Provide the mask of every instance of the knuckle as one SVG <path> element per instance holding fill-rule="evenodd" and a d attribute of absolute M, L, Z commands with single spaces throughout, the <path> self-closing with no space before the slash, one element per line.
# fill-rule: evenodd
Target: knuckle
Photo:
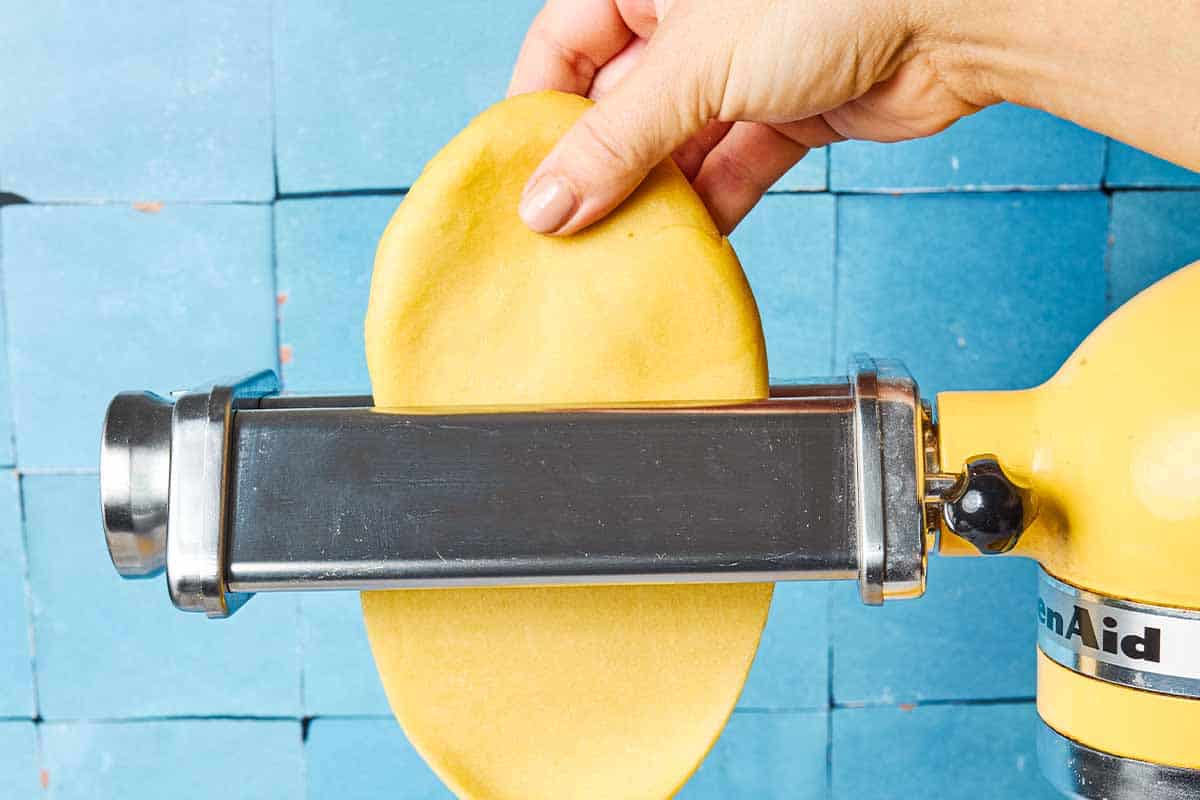
<path fill-rule="evenodd" d="M 584 138 L 589 144 L 589 157 L 598 163 L 595 165 L 607 172 L 615 169 L 625 174 L 637 171 L 642 164 L 634 147 L 616 133 L 616 126 L 601 113 L 587 113 L 580 119 L 579 126 Z"/>
<path fill-rule="evenodd" d="M 731 153 L 727 153 L 720 156 L 714 166 L 722 177 L 722 183 L 746 192 L 760 194 L 765 192 L 769 189 L 771 184 L 765 180 L 744 157 Z"/>
<path fill-rule="evenodd" d="M 539 26 L 532 31 L 532 35 L 563 64 L 578 81 L 583 84 L 590 84 L 594 78 L 599 68 L 597 64 L 586 53 L 566 45 L 548 32 L 544 28 Z"/>

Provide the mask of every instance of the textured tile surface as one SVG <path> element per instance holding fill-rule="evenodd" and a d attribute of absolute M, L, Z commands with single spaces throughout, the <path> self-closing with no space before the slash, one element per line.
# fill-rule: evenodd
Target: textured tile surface
<path fill-rule="evenodd" d="M 37 748 L 37 732 L 32 721 L 0 721 L 0 797 L 22 800 L 40 797 L 40 766 Z"/>
<path fill-rule="evenodd" d="M 391 715 L 388 703 L 377 674 L 366 635 L 358 592 L 331 592 L 305 595 L 300 598 L 304 707 L 306 715 Z"/>
<path fill-rule="evenodd" d="M 840 358 L 857 351 L 903 359 L 927 396 L 946 389 L 1018 388 L 1036 384 L 1050 376 L 1105 314 L 1104 248 L 1107 204 L 1102 195 L 1091 193 L 1036 193 L 890 197 L 861 196 L 839 197 L 836 353 Z"/>
<path fill-rule="evenodd" d="M 383 0 L 362 1 L 286 0 L 277 4 L 275 24 L 276 121 L 279 188 L 284 193 L 337 189 L 398 188 L 410 185 L 427 161 L 476 114 L 503 97 L 524 30 L 542 4 L 539 0 L 514 0 L 504 3 L 470 0 L 407 4 L 401 8 Z"/>
<path fill-rule="evenodd" d="M 7 353 L 7 327 L 3 299 L 3 292 L 0 292 L 0 357 L 0 376 L 0 466 L 14 465 L 16 458 L 12 422 L 11 391 Z M 4 209 L 0 207 L 0 276 L 5 269 L 4 252 L 4 244 L 2 234 Z M 0 175 L 3 168 L 3 150 L 0 148 Z"/>
<path fill-rule="evenodd" d="M 830 148 L 824 147 L 813 150 L 794 166 L 772 186 L 771 191 L 778 192 L 803 191 L 824 191 L 827 187 L 827 173 Z"/>
<path fill-rule="evenodd" d="M 10 470 L 2 470 L 0 474 L 0 717 L 13 716 L 33 717 L 35 712 L 32 658 L 30 648 L 30 616 L 27 609 L 25 576 L 26 564 L 23 542 L 18 481 L 16 474 Z M 3 775 L 0 771 L 0 785 L 3 785 Z"/>
<path fill-rule="evenodd" d="M 0 189 L 41 201 L 146 200 L 192 201 L 271 200 L 273 193 L 270 40 L 270 0 L 219 0 L 204 3 L 154 4 L 130 2 L 98 3 L 48 0 L 11 7 L 0 30 L 0 52 L 4 52 L 5 78 L 0 84 L 0 103 L 6 118 L 0 125 Z"/>
<path fill-rule="evenodd" d="M 1096 187 L 1100 185 L 1104 163 L 1105 138 L 1039 111 L 1004 104 L 986 109 L 960 121 L 937 136 L 902 143 L 844 142 L 831 149 L 830 185 L 833 190 L 920 190 L 1027 187 Z"/>
<path fill-rule="evenodd" d="M 325 392 L 370 393 L 370 385 L 364 356 L 363 328 L 376 245 L 401 197 L 388 196 L 288 201 L 278 203 L 275 212 L 278 295 L 284 380 L 287 390 L 310 393 Z"/>
<path fill-rule="evenodd" d="M 767 196 L 735 232 L 731 239 L 746 272 L 757 300 L 766 338 L 770 371 L 773 380 L 825 374 L 829 369 L 833 311 L 833 266 L 835 239 L 835 201 L 830 195 Z"/>
<path fill-rule="evenodd" d="M 824 708 L 828 704 L 829 618 L 829 585 L 824 583 L 787 582 L 776 584 L 769 617 L 751 670 L 738 703 L 738 708 L 760 710 L 782 710 Z"/>
<path fill-rule="evenodd" d="M 724 800 L 728 798 L 760 798 L 764 800 L 815 800 L 826 797 L 827 711 L 814 712 L 766 714 L 735 712 L 718 741 L 697 772 L 679 793 L 680 800 Z"/>
<path fill-rule="evenodd" d="M 1112 201 L 1112 217 L 1110 230 L 1109 291 L 1111 304 L 1114 308 L 1158 279 L 1182 267 L 1200 259 L 1200 191 L 1192 192 L 1124 192 L 1115 194 Z"/>
<path fill-rule="evenodd" d="M 1110 139 L 1105 182 L 1110 187 L 1200 187 L 1200 174 L 1155 157 L 1122 143 Z"/>
<path fill-rule="evenodd" d="M 305 747 L 309 800 L 373 800 L 384 797 L 395 797 L 407 800 L 452 800 L 453 796 L 441 783 L 406 740 L 400 727 L 391 719 L 316 719 L 311 723 Z"/>
<path fill-rule="evenodd" d="M 912 703 L 917 701 L 1032 697 L 1035 693 L 1035 658 L 1036 630 L 1030 604 L 1036 590 L 1036 564 L 1019 558 L 935 558 L 930 561 L 927 593 L 917 601 L 895 601 L 876 608 L 863 605 L 853 582 L 838 584 L 832 588 L 833 698 L 838 704 Z"/>
<path fill-rule="evenodd" d="M 1017 704 L 919 707 L 909 710 L 894 707 L 863 709 L 836 709 L 833 716 L 832 769 L 832 797 L 836 800 L 855 800 L 868 797 L 884 800 L 903 800 L 914 797 L 936 797 L 940 800 L 976 800 L 981 797 L 1032 800 L 1061 800 L 1061 796 L 1039 775 L 1034 734 L 1038 719 L 1032 703 Z"/>
<path fill-rule="evenodd" d="M 97 513 L 98 480 L 92 476 L 26 476 L 23 480 L 25 522 L 34 605 L 39 695 L 42 715 L 50 719 L 109 718 L 179 715 L 298 716 L 301 708 L 297 601 L 293 595 L 258 595 L 231 618 L 219 621 L 177 611 L 168 600 L 164 579 L 132 581 L 119 578 L 108 559 Z"/>
<path fill-rule="evenodd" d="M 16 206 L 3 212 L 5 294 L 12 332 L 9 350 L 21 467 L 95 467 L 105 406 L 118 391 L 143 388 L 166 392 L 275 365 L 273 280 L 271 272 L 271 209 L 253 206 L 169 206 L 151 214 L 124 207 Z"/>
<path fill-rule="evenodd" d="M 300 725 L 298 721 L 226 720 L 178 720 L 168 721 L 50 723 L 42 727 L 47 796 L 56 800 L 93 800 L 97 798 L 189 798 L 219 797 L 230 800 L 302 800 L 304 793 Z"/>

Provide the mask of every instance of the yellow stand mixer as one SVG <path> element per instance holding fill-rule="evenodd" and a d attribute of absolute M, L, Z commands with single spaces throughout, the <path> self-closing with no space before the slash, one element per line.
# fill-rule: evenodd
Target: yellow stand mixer
<path fill-rule="evenodd" d="M 937 397 L 937 423 L 901 364 L 856 357 L 847 376 L 774 387 L 769 400 L 738 404 L 553 408 L 374 409 L 370 397 L 297 397 L 278 394 L 278 381 L 268 372 L 165 398 L 145 392 L 121 393 L 108 408 L 101 457 L 102 515 L 112 563 L 127 578 L 166 574 L 172 600 L 181 609 L 227 617 L 257 591 L 590 583 L 855 579 L 867 604 L 923 594 L 928 554 L 1026 556 L 1042 564 L 1038 598 L 1030 598 L 1030 624 L 1038 626 L 1039 755 L 1045 775 L 1065 794 L 1086 798 L 1200 798 L 1200 267 L 1199 263 L 1161 281 L 1112 314 L 1045 385 L 1024 391 L 945 393 Z"/>
<path fill-rule="evenodd" d="M 1044 771 L 1056 786 L 1084 797 L 1200 797 L 1200 393 L 1200 264 L 1164 279 L 1126 304 L 1091 334 L 1051 380 L 1034 389 L 1012 392 L 939 394 L 939 454 L 944 465 L 957 464 L 981 451 L 999 453 L 1001 462 L 1037 497 L 1039 512 L 1010 553 L 1035 559 L 1041 564 L 1038 601 L 1038 710 L 1044 724 L 1038 747 Z M 978 552 L 950 530 L 943 530 L 940 551 L 951 555 Z"/>

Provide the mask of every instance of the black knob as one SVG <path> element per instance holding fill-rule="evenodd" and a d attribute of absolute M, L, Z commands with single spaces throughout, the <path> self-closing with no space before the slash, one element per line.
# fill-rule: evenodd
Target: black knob
<path fill-rule="evenodd" d="M 949 529 L 959 536 L 969 541 L 983 554 L 1000 554 L 1012 549 L 1022 533 L 1031 523 L 1036 515 L 1036 498 L 1030 490 L 1017 484 L 1007 476 L 993 456 L 980 456 L 968 461 L 958 482 L 949 490 L 943 502 L 943 517 Z"/>

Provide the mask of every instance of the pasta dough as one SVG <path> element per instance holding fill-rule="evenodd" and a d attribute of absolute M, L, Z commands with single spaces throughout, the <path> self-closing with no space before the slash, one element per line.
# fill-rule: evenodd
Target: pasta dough
<path fill-rule="evenodd" d="M 529 232 L 515 214 L 522 184 L 588 101 L 567 94 L 541 93 L 511 98 L 483 113 L 430 162 L 389 224 L 378 247 L 365 330 L 368 364 L 377 406 L 408 406 L 673 400 L 694 401 L 759 398 L 767 393 L 766 361 L 757 308 L 735 255 L 680 172 L 669 161 L 659 166 L 615 214 L 582 233 L 562 240 Z M 672 795 L 698 766 L 733 708 L 756 650 L 771 598 L 771 584 L 730 584 L 392 591 L 363 593 L 362 603 L 373 654 L 392 709 L 414 746 L 452 791 L 465 798 L 662 798 Z"/>

